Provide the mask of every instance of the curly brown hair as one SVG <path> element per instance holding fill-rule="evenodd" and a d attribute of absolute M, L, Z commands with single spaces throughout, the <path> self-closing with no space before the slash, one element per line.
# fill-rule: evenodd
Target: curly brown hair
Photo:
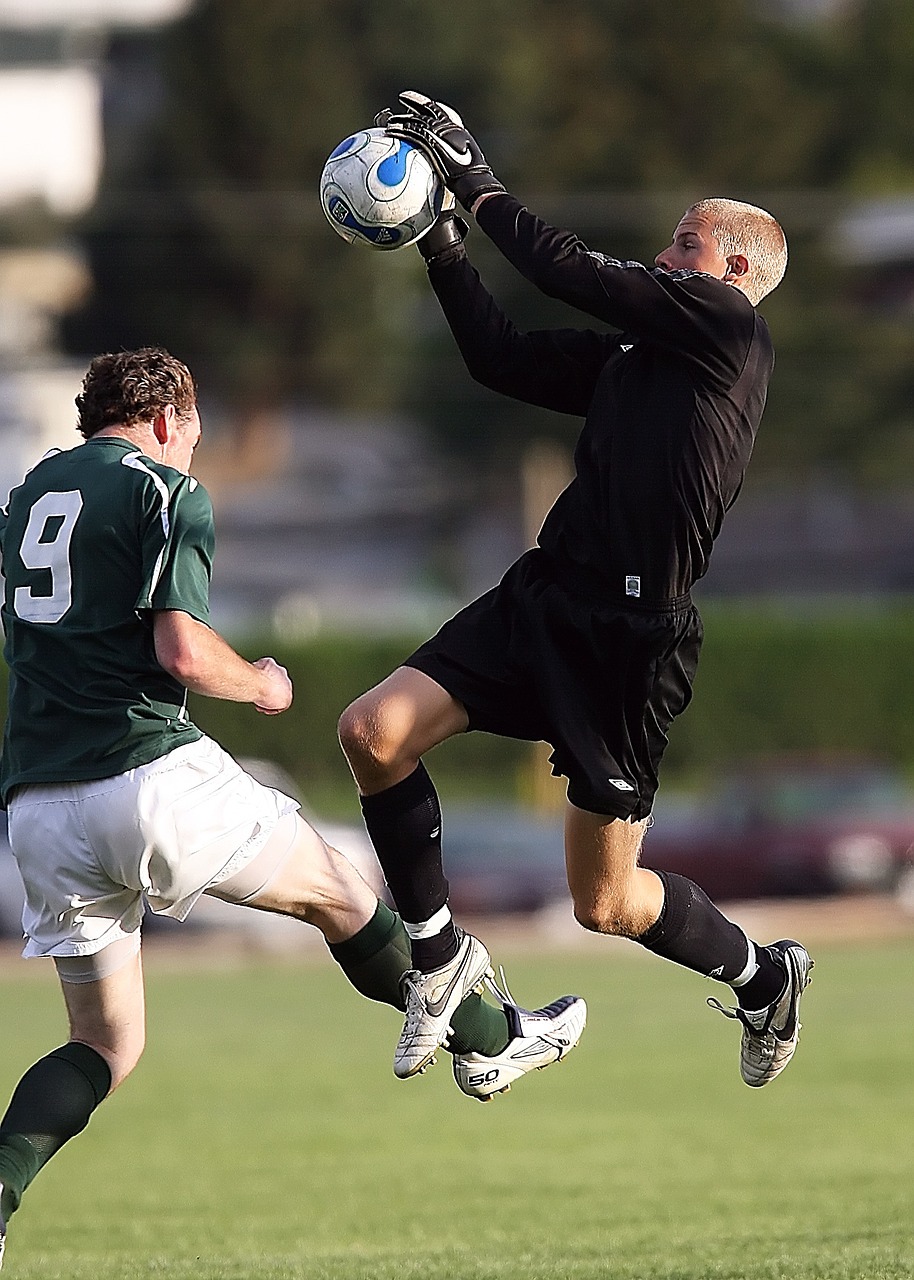
<path fill-rule="evenodd" d="M 128 426 L 149 421 L 171 404 L 182 417 L 191 412 L 196 405 L 197 389 L 193 376 L 183 363 L 161 348 L 148 347 L 137 350 L 99 355 L 92 360 L 82 383 L 82 391 L 75 399 L 78 415 L 77 429 L 87 439 L 106 427 L 119 425 Z"/>

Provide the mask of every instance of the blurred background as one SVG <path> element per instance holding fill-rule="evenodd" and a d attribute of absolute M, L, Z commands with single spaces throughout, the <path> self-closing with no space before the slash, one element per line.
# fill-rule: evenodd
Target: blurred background
<path fill-rule="evenodd" d="M 295 707 L 276 720 L 241 706 L 196 700 L 194 717 L 232 751 L 279 769 L 317 815 L 364 852 L 356 799 L 334 735 L 338 713 L 458 607 L 491 585 L 535 535 L 547 507 L 566 481 L 579 423 L 478 390 L 468 379 L 412 250 L 386 255 L 343 243 L 324 222 L 316 180 L 332 147 L 411 86 L 457 105 L 504 183 L 533 208 L 613 256 L 651 261 L 692 199 L 720 193 L 769 207 L 786 228 L 792 257 L 785 283 L 763 305 L 778 351 L 769 403 L 744 490 L 721 535 L 709 575 L 696 592 L 708 633 L 693 705 L 674 729 L 647 855 L 727 896 L 880 892 L 911 900 L 914 805 L 914 10 L 908 0 L 478 0 L 446 6 L 403 0 L 0 0 L 0 491 L 4 494 L 49 446 L 75 444 L 73 399 L 89 356 L 100 351 L 161 343 L 190 364 L 199 380 L 205 432 L 195 469 L 214 497 L 219 541 L 213 591 L 214 623 L 251 658 L 272 651 L 296 679 Z M 536 748 L 475 735 L 440 748 L 429 762 L 446 802 L 446 858 L 460 906 L 531 910 L 563 894 L 559 828 L 562 793 Z M 522 328 L 576 322 L 513 275 L 476 230 L 468 246 L 489 286 Z"/>

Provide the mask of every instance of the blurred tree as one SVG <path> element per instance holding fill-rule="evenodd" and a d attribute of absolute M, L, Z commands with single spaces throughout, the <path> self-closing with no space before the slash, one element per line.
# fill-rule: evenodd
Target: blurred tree
<path fill-rule="evenodd" d="M 110 165 L 101 198 L 85 231 L 98 284 L 94 305 L 71 326 L 71 343 L 94 347 L 161 341 L 204 367 L 215 387 L 239 400 L 243 410 L 260 410 L 297 395 L 356 408 L 390 403 L 396 383 L 397 342 L 391 340 L 392 310 L 381 299 L 399 292 L 391 277 L 419 276 L 410 259 L 382 263 L 369 253 L 345 246 L 324 222 L 317 199 L 317 178 L 327 154 L 352 128 L 370 123 L 377 106 L 361 68 L 369 61 L 359 4 L 338 0 L 206 0 L 169 30 L 155 56 L 162 89 L 160 105 Z M 113 76 L 137 74 L 134 60 L 113 58 Z"/>
<path fill-rule="evenodd" d="M 824 232 L 849 194 L 905 190 L 914 178 L 914 10 L 908 0 L 854 0 L 830 22 L 779 21 L 762 0 L 573 0 L 464 0 L 458 12 L 420 0 L 260 0 L 202 0 L 148 58 L 114 57 L 110 116 L 124 118 L 130 84 L 153 108 L 125 145 L 110 149 L 105 188 L 86 233 L 98 287 L 92 308 L 70 328 L 71 345 L 83 349 L 160 340 L 194 361 L 212 385 L 252 412 L 299 396 L 337 408 L 410 409 L 432 424 L 450 445 L 480 455 L 514 454 L 532 436 L 571 441 L 580 424 L 488 395 L 470 384 L 430 295 L 417 253 L 377 255 L 345 245 L 324 223 L 316 197 L 317 175 L 333 144 L 411 85 L 454 103 L 478 135 L 497 172 L 530 205 L 608 253 L 650 261 L 690 200 L 709 191 L 769 205 L 785 223 L 793 254 L 787 281 L 763 308 L 774 328 L 779 363 L 754 469 L 796 475 L 821 464 L 880 481 L 900 473 L 891 456 L 909 452 L 914 346 L 907 318 L 863 312 L 851 270 L 841 267 Z M 569 322 L 568 313 L 521 282 L 475 231 L 470 250 L 497 297 L 521 326 Z M 831 205 L 803 194 L 830 191 Z"/>
<path fill-rule="evenodd" d="M 836 179 L 849 188 L 861 192 L 910 191 L 914 180 L 914 10 L 909 0 L 862 0 L 848 8 L 841 21 L 827 33 L 835 51 L 836 75 L 832 129 Z"/>

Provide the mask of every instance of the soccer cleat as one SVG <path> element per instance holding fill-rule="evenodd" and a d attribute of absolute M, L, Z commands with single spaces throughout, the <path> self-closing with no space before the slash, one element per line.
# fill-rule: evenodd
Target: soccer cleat
<path fill-rule="evenodd" d="M 581 997 L 565 995 L 543 1009 L 528 1011 L 518 1006 L 490 983 L 503 1005 L 512 1034 L 509 1043 L 500 1053 L 490 1056 L 474 1052 L 453 1057 L 452 1064 L 455 1081 L 463 1093 L 484 1102 L 490 1101 L 494 1095 L 508 1091 L 514 1081 L 530 1071 L 539 1070 L 562 1060 L 579 1041 L 586 1022 L 586 1003 Z"/>
<path fill-rule="evenodd" d="M 776 954 L 786 970 L 786 985 L 779 998 L 763 1009 L 756 1011 L 725 1007 L 712 997 L 707 1003 L 726 1016 L 741 1022 L 743 1029 L 741 1042 L 740 1067 L 742 1079 L 750 1087 L 761 1087 L 773 1080 L 788 1065 L 796 1050 L 801 1026 L 798 1016 L 800 998 L 809 981 L 814 962 L 801 944 L 791 940 L 780 940 L 767 949 Z"/>
<path fill-rule="evenodd" d="M 405 1023 L 394 1056 L 394 1073 L 398 1078 L 405 1079 L 424 1071 L 433 1061 L 436 1050 L 444 1043 L 450 1033 L 450 1019 L 465 997 L 478 987 L 491 972 L 489 954 L 484 945 L 473 936 L 458 929 L 459 946 L 456 955 L 444 965 L 428 972 L 413 970 L 405 973 L 400 982 L 406 1003 Z"/>

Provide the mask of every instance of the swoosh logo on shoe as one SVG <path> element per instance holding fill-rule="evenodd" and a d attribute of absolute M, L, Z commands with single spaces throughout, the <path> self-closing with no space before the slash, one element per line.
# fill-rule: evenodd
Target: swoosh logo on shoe
<path fill-rule="evenodd" d="M 552 1050 L 556 1051 L 559 1057 L 563 1056 L 564 1051 L 570 1047 L 570 1041 L 559 1037 L 540 1037 L 535 1043 L 522 1047 L 509 1055 L 512 1061 L 522 1062 L 528 1059 L 541 1057 L 545 1051 Z"/>
<path fill-rule="evenodd" d="M 443 138 L 439 136 L 435 139 L 437 145 L 453 162 L 465 167 L 470 164 L 472 160 L 472 155 L 469 146 L 465 144 L 464 150 L 460 153 Z"/>
<path fill-rule="evenodd" d="M 462 979 L 463 975 L 469 966 L 471 953 L 468 951 L 459 967 L 449 982 L 443 993 L 433 1001 L 429 1001 L 423 997 L 423 1002 L 429 1015 L 433 1017 L 441 1016 L 454 989 Z"/>
<path fill-rule="evenodd" d="M 788 1042 L 792 1040 L 796 1031 L 798 995 L 803 992 L 804 984 L 800 961 L 792 949 L 785 954 L 788 972 L 788 984 L 786 1018 L 784 1022 L 780 1027 L 776 1026 L 772 1019 L 771 1030 L 778 1040 Z"/>

